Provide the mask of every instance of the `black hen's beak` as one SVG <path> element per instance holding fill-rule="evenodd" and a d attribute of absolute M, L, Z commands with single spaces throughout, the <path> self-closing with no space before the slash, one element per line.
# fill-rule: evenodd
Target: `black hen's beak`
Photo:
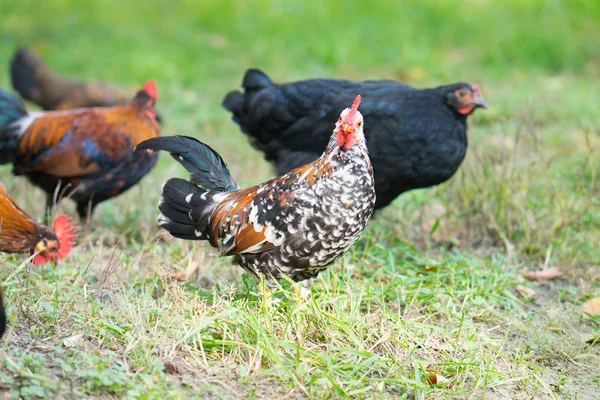
<path fill-rule="evenodd" d="M 487 103 L 483 98 L 482 96 L 476 96 L 474 99 L 474 105 L 478 108 L 482 108 L 486 109 L 488 108 L 488 104 Z"/>
<path fill-rule="evenodd" d="M 488 104 L 487 103 L 483 97 L 481 91 L 477 85 L 472 85 L 472 93 L 473 91 L 472 98 L 473 99 L 472 104 L 474 105 L 478 108 L 488 108 Z"/>

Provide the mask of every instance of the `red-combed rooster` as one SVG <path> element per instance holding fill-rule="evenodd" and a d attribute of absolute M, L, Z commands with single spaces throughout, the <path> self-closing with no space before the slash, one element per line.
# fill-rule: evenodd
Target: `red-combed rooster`
<path fill-rule="evenodd" d="M 191 182 L 174 177 L 165 183 L 159 206 L 161 213 L 158 218 L 159 225 L 178 238 L 193 240 L 207 240 L 225 256 L 235 255 L 235 261 L 244 269 L 259 277 L 265 277 L 267 289 L 272 289 L 285 275 L 296 282 L 302 282 L 300 294 L 305 297 L 309 294 L 312 279 L 342 256 L 359 237 L 373 211 L 375 200 L 374 181 L 363 130 L 363 118 L 358 109 L 361 100 L 359 95 L 350 109 L 345 109 L 341 114 L 325 151 L 317 160 L 277 178 L 247 189 L 240 189 L 232 178 L 222 158 L 208 146 L 194 139 L 180 136 L 151 139 L 138 145 L 136 150 L 166 150 L 191 173 Z"/>
<path fill-rule="evenodd" d="M 90 215 L 97 204 L 120 194 L 139 182 L 156 164 L 157 154 L 133 153 L 134 146 L 147 139 L 158 137 L 160 132 L 156 119 L 155 105 L 158 98 L 156 84 L 150 80 L 127 105 L 102 108 L 87 108 L 63 111 L 27 112 L 21 100 L 7 92 L 0 90 L 0 164 L 12 163 L 14 175 L 26 175 L 33 184 L 43 189 L 47 194 L 48 207 L 52 206 L 54 193 L 58 191 L 67 193 L 77 204 L 77 211 L 82 219 Z"/>
<path fill-rule="evenodd" d="M 0 251 L 10 253 L 26 253 L 30 255 L 36 254 L 31 262 L 35 265 L 42 265 L 49 262 L 55 267 L 58 260 L 65 258 L 71 251 L 77 238 L 75 224 L 67 215 L 59 215 L 54 222 L 53 230 L 36 222 L 23 211 L 5 189 L 4 185 L 0 181 Z"/>

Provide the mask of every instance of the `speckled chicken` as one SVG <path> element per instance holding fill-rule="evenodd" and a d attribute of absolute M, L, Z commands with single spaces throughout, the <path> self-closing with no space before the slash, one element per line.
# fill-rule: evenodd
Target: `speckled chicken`
<path fill-rule="evenodd" d="M 61 111 L 28 112 L 19 98 L 0 89 L 0 164 L 13 163 L 13 174 L 26 176 L 32 183 L 45 191 L 47 195 L 47 206 L 51 208 L 55 194 L 68 196 L 77 203 L 77 212 L 83 220 L 91 215 L 96 205 L 124 192 L 139 182 L 155 166 L 158 155 L 134 153 L 133 148 L 141 141 L 161 135 L 156 119 L 155 103 L 159 99 L 155 81 L 148 81 L 145 85 L 128 104 L 114 107 L 85 108 Z"/>
<path fill-rule="evenodd" d="M 208 146 L 194 139 L 180 136 L 151 139 L 138 145 L 136 150 L 166 150 L 192 174 L 190 181 L 174 178 L 165 183 L 159 206 L 161 213 L 158 218 L 159 225 L 178 238 L 193 240 L 206 240 L 220 251 L 221 256 L 235 256 L 235 261 L 243 268 L 258 277 L 264 277 L 268 289 L 272 289 L 285 276 L 301 284 L 300 293 L 302 297 L 308 296 L 313 278 L 341 257 L 359 237 L 373 211 L 375 198 L 373 174 L 363 130 L 363 118 L 358 109 L 361 100 L 359 95 L 351 107 L 344 110 L 339 117 L 325 151 L 319 158 L 280 177 L 246 189 L 240 189 L 232 178 L 222 158 Z"/>
<path fill-rule="evenodd" d="M 316 79 L 280 84 L 275 83 L 262 71 L 251 69 L 246 72 L 242 85 L 244 91 L 232 91 L 224 99 L 223 106 L 233 114 L 233 119 L 250 138 L 252 145 L 264 153 L 266 159 L 274 164 L 278 173 L 282 174 L 317 158 L 328 141 L 331 126 L 337 118 L 338 110 L 353 99 L 356 92 L 365 96 L 361 110 L 368 128 L 365 132 L 374 171 L 377 199 L 376 208 L 380 209 L 388 205 L 398 196 L 406 191 L 433 186 L 445 182 L 453 176 L 465 158 L 468 144 L 467 131 L 467 118 L 478 108 L 487 106 L 477 85 L 458 83 L 430 89 L 418 89 L 393 81 L 371 81 L 357 82 L 333 79 Z"/>

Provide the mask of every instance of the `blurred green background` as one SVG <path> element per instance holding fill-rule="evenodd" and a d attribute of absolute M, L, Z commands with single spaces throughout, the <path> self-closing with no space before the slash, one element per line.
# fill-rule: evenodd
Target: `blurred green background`
<path fill-rule="evenodd" d="M 142 2 L 57 0 L 42 2 L 27 0 L 20 2 L 4 2 L 0 5 L 1 25 L 0 60 L 7 62 L 17 45 L 30 45 L 57 70 L 87 78 L 112 80 L 125 86 L 152 76 L 162 82 L 176 82 L 184 86 L 202 89 L 222 80 L 239 83 L 241 71 L 248 66 L 266 67 L 281 80 L 319 76 L 344 76 L 360 78 L 395 78 L 423 84 L 472 79 L 501 79 L 519 74 L 565 72 L 600 76 L 600 8 L 596 0 L 554 1 L 531 0 L 403 1 L 297 1 L 275 0 L 237 1 L 229 0 L 171 1 L 151 0 Z M 6 69 L 2 69 L 2 82 L 6 85 Z"/>

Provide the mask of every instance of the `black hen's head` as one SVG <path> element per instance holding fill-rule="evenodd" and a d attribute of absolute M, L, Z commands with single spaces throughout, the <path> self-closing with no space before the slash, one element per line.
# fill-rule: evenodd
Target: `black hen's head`
<path fill-rule="evenodd" d="M 470 85 L 466 83 L 460 83 L 450 87 L 446 97 L 448 105 L 455 111 L 461 115 L 468 116 L 474 112 L 476 108 L 487 108 L 488 106 L 482 95 L 478 85 Z"/>

